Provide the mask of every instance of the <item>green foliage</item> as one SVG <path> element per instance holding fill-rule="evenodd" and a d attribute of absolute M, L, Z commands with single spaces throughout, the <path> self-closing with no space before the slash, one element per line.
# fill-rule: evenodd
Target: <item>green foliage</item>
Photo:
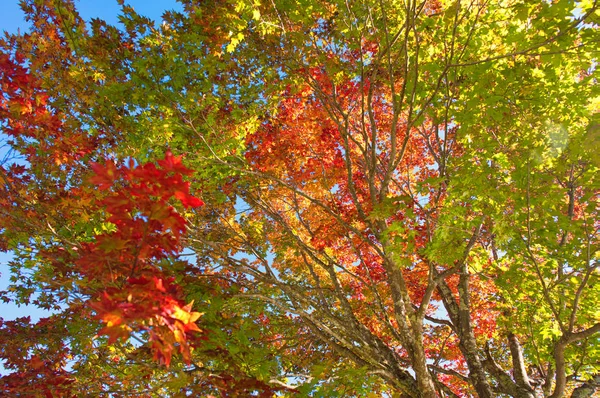
<path fill-rule="evenodd" d="M 599 375 L 598 192 L 600 185 L 600 97 L 597 66 L 600 14 L 596 1 L 358 1 L 182 1 L 183 12 L 166 12 L 160 26 L 124 4 L 116 27 L 101 20 L 83 21 L 70 0 L 26 0 L 21 3 L 32 25 L 26 34 L 8 35 L 0 41 L 0 125 L 19 161 L 0 165 L 0 250 L 13 252 L 11 285 L 2 300 L 54 310 L 55 314 L 34 324 L 28 320 L 0 321 L 0 343 L 6 346 L 14 338 L 21 346 L 0 353 L 12 373 L 2 378 L 4 395 L 72 396 L 84 387 L 89 395 L 140 396 L 224 396 L 405 397 L 466 396 L 563 397 Z"/>

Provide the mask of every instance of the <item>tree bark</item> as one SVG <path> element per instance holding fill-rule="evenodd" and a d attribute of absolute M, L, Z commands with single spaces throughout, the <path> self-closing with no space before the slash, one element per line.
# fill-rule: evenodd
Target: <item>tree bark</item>
<path fill-rule="evenodd" d="M 596 374 L 591 381 L 585 383 L 579 387 L 574 390 L 570 398 L 588 398 L 592 396 L 597 390 L 600 385 L 600 374 Z"/>

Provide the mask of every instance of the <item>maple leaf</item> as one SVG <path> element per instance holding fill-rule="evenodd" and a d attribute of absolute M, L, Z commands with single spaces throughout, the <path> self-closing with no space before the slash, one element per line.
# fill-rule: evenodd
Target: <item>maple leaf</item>
<path fill-rule="evenodd" d="M 31 357 L 30 362 L 30 366 L 35 370 L 37 370 L 41 368 L 45 365 L 44 362 L 39 356 L 35 355 Z"/>
<path fill-rule="evenodd" d="M 99 188 L 104 190 L 111 187 L 118 176 L 118 172 L 117 168 L 115 164 L 112 160 L 108 160 L 104 165 L 97 163 L 91 163 L 90 166 L 96 175 L 90 177 L 89 181 L 93 184 L 98 185 Z"/>
<path fill-rule="evenodd" d="M 203 201 L 183 191 L 176 191 L 174 195 L 177 199 L 179 199 L 184 206 L 184 207 L 189 208 L 194 208 L 199 207 L 204 205 Z"/>
<path fill-rule="evenodd" d="M 173 318 L 181 321 L 185 325 L 196 322 L 195 321 L 203 314 L 198 312 L 190 312 L 190 310 L 185 307 L 181 308 L 175 305 L 170 315 Z"/>
<path fill-rule="evenodd" d="M 158 165 L 164 170 L 168 172 L 174 172 L 178 174 L 184 175 L 188 175 L 192 173 L 192 170 L 188 169 L 183 165 L 181 156 L 173 156 L 172 152 L 169 149 L 165 154 L 164 159 L 157 161 Z"/>

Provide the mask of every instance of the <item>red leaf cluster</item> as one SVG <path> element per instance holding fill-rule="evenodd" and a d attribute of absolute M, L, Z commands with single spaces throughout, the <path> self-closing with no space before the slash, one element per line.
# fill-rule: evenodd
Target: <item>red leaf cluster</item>
<path fill-rule="evenodd" d="M 61 339 L 68 334 L 57 317 L 43 318 L 34 324 L 29 317 L 24 317 L 9 321 L 5 321 L 0 317 L 0 358 L 3 362 L 3 367 L 11 371 L 11 373 L 0 378 L 0 396 L 53 397 L 75 397 L 72 387 L 74 380 L 66 369 L 69 351 Z"/>
<path fill-rule="evenodd" d="M 40 81 L 33 76 L 23 64 L 25 63 L 23 56 L 18 51 L 13 59 L 7 53 L 0 53 L 0 121 L 3 125 L 3 133 L 17 140 L 17 147 L 26 157 L 30 163 L 40 162 L 50 160 L 50 164 L 59 165 L 70 164 L 81 159 L 92 152 L 98 144 L 97 138 L 84 133 L 79 127 L 65 125 L 64 116 L 61 112 L 55 110 L 48 103 L 49 95 L 42 87 Z"/>
<path fill-rule="evenodd" d="M 172 278 L 161 278 L 154 275 L 135 278 L 128 278 L 122 289 L 116 288 L 109 288 L 103 291 L 99 301 L 95 301 L 90 304 L 100 320 L 107 325 L 97 333 L 109 336 L 109 344 L 117 340 L 129 338 L 131 333 L 138 331 L 147 331 L 155 359 L 169 366 L 174 348 L 177 344 L 186 362 L 190 361 L 190 348 L 186 342 L 186 332 L 201 331 L 194 322 L 200 317 L 200 313 L 192 311 L 192 303 L 184 305 L 182 301 L 176 298 L 182 294 Z"/>
<path fill-rule="evenodd" d="M 185 361 L 190 361 L 190 349 L 187 343 L 186 333 L 200 330 L 194 323 L 202 314 L 192 311 L 191 303 L 187 305 L 181 298 L 182 294 L 173 277 L 167 275 L 160 267 L 161 261 L 171 261 L 182 249 L 181 239 L 186 230 L 186 220 L 169 203 L 174 197 L 186 208 L 200 207 L 204 203 L 189 193 L 190 184 L 182 179 L 192 171 L 182 164 L 180 157 L 174 157 L 170 151 L 157 164 L 149 163 L 137 165 L 131 160 L 128 166 L 115 164 L 111 159 L 103 164 L 96 163 L 91 166 L 95 174 L 88 180 L 109 194 L 97 203 L 104 207 L 108 214 L 107 221 L 115 226 L 110 231 L 96 235 L 95 240 L 84 245 L 76 262 L 85 279 L 88 289 L 101 287 L 101 293 L 91 295 L 90 304 L 97 318 L 107 325 L 98 333 L 109 335 L 109 344 L 119 339 L 126 339 L 136 332 L 147 332 L 156 359 L 169 366 L 174 347 L 178 345 Z"/>

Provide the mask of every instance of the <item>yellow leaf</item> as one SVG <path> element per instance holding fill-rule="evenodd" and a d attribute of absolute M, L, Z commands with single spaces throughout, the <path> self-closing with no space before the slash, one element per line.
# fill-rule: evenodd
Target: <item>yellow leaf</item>
<path fill-rule="evenodd" d="M 176 305 L 174 311 L 170 314 L 171 318 L 179 320 L 185 324 L 187 324 L 193 322 L 198 319 L 201 314 L 196 312 L 191 313 L 177 306 Z"/>
<path fill-rule="evenodd" d="M 180 343 L 184 343 L 186 341 L 185 336 L 179 329 L 175 329 L 173 332 L 176 342 Z"/>
<path fill-rule="evenodd" d="M 102 318 L 103 321 L 107 323 L 107 327 L 110 327 L 118 325 L 122 323 L 122 318 L 119 314 L 115 313 L 106 313 Z"/>
<path fill-rule="evenodd" d="M 194 312 L 190 313 L 190 319 L 189 317 L 190 323 L 192 323 L 199 319 L 202 314 L 203 316 L 203 313 L 197 312 Z"/>

